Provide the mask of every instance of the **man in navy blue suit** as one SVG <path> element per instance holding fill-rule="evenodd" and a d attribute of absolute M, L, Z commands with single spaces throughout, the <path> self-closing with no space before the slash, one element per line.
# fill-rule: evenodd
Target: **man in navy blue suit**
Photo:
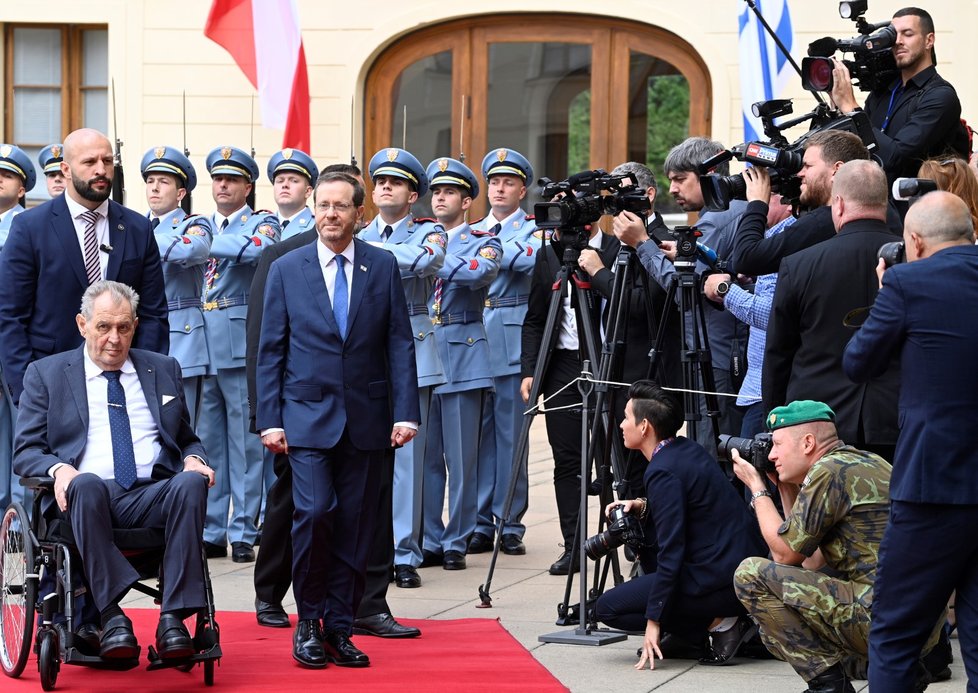
<path fill-rule="evenodd" d="M 143 297 L 138 309 L 140 328 L 133 346 L 166 354 L 169 344 L 166 298 L 160 254 L 148 219 L 108 199 L 112 190 L 113 154 L 109 140 L 97 130 L 83 129 L 70 133 L 64 142 L 64 159 L 60 165 L 68 183 L 64 194 L 15 217 L 0 259 L 0 272 L 6 289 L 0 293 L 0 360 L 15 403 L 20 398 L 25 370 L 31 361 L 77 347 L 82 342 L 74 318 L 86 287 L 104 278 L 129 285 Z"/>
<path fill-rule="evenodd" d="M 978 405 L 978 369 L 973 368 L 974 346 L 978 341 L 978 249 L 968 208 L 960 198 L 945 192 L 931 192 L 910 207 L 905 220 L 904 239 L 908 262 L 885 270 L 880 263 L 881 288 L 867 320 L 846 346 L 843 364 L 848 377 L 861 382 L 880 374 L 890 362 L 890 355 L 900 354 L 902 375 L 899 400 L 900 431 L 893 462 L 890 518 L 881 546 L 870 633 L 869 678 L 873 691 L 910 691 L 919 671 L 918 662 L 924 643 L 942 614 L 951 592 L 955 590 L 961 650 L 969 680 L 968 691 L 978 691 L 978 528 L 978 429 L 971 423 Z"/>
<path fill-rule="evenodd" d="M 313 195 L 318 242 L 289 252 L 271 265 L 266 284 L 256 377 L 257 407 L 256 425 L 268 450 L 289 455 L 293 476 L 293 585 L 299 620 L 294 636 L 293 658 L 303 666 L 322 669 L 329 660 L 341 666 L 369 666 L 369 658 L 350 642 L 353 619 L 363 592 L 367 556 L 374 521 L 385 450 L 411 441 L 420 422 L 413 337 L 398 266 L 394 255 L 352 237 L 363 214 L 364 189 L 356 179 L 338 172 L 320 176 Z"/>

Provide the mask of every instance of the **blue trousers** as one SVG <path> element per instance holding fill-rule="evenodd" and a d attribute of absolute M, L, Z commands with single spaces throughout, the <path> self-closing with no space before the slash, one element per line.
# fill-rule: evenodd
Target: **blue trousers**
<path fill-rule="evenodd" d="M 394 564 L 401 565 L 420 566 L 422 559 L 421 548 L 422 532 L 423 478 L 426 443 L 430 427 L 428 421 L 432 391 L 432 387 L 418 387 L 422 421 L 417 434 L 410 442 L 395 451 L 392 492 L 393 496 L 393 520 Z"/>
<path fill-rule="evenodd" d="M 363 597 L 368 552 L 373 539 L 379 489 L 383 470 L 382 459 L 383 451 L 364 451 L 354 448 L 345 432 L 337 445 L 330 449 L 290 448 L 289 457 L 292 471 L 294 511 L 292 530 L 293 558 L 293 589 L 300 619 L 323 619 L 325 629 L 340 631 L 350 636 L 354 616 Z"/>
<path fill-rule="evenodd" d="M 215 485 L 209 494 L 204 539 L 210 543 L 225 545 L 228 540 L 253 545 L 257 536 L 256 522 L 259 514 L 263 492 L 262 481 L 263 467 L 262 446 L 259 438 L 249 431 L 245 367 L 219 370 L 216 376 L 207 376 L 203 383 L 201 410 L 197 432 L 208 454 L 209 460 L 216 473 Z"/>
<path fill-rule="evenodd" d="M 494 378 L 494 392 L 487 393 L 483 411 L 478 472 L 478 517 L 476 530 L 492 539 L 497 520 L 502 519 L 507 492 L 511 482 L 513 460 L 527 405 L 523 402 L 520 392 L 521 377 L 518 373 Z M 503 526 L 502 533 L 515 535 L 522 538 L 525 533 L 525 527 L 520 520 L 528 508 L 528 474 L 527 463 L 528 455 L 524 454 L 517 473 L 517 482 L 510 514 L 510 521 Z"/>
<path fill-rule="evenodd" d="M 429 428 L 425 453 L 425 467 L 423 497 L 424 517 L 424 549 L 431 551 L 452 551 L 465 552 L 468 538 L 476 528 L 478 495 L 476 486 L 479 451 L 479 429 L 482 418 L 483 388 L 469 391 L 434 394 L 429 415 Z M 448 491 L 448 522 L 443 524 L 442 517 L 447 477 Z"/>
<path fill-rule="evenodd" d="M 955 601 L 960 646 L 968 678 L 968 693 L 978 692 L 978 531 L 978 505 L 946 505 L 915 503 L 891 500 L 889 523 L 880 546 L 879 566 L 875 584 L 869 644 L 869 680 L 873 693 L 891 693 L 914 690 L 915 670 L 924 645 L 942 614 L 952 591 L 957 590 Z"/>

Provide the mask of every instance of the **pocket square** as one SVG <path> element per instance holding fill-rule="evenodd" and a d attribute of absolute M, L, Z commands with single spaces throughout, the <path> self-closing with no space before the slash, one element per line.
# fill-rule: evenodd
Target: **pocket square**
<path fill-rule="evenodd" d="M 171 395 L 162 395 L 161 401 L 161 405 L 164 406 L 175 399 L 175 396 Z"/>

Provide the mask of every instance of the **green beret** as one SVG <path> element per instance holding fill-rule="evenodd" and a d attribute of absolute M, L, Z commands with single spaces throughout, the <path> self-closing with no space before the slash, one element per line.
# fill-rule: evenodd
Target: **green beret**
<path fill-rule="evenodd" d="M 772 410 L 766 420 L 766 428 L 770 431 L 816 421 L 835 422 L 835 414 L 829 406 L 821 402 L 809 400 L 798 400 Z"/>

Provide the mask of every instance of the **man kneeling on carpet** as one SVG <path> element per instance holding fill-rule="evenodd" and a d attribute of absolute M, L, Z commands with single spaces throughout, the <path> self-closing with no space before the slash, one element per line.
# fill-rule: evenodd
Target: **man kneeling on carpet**
<path fill-rule="evenodd" d="M 41 359 L 27 367 L 21 399 L 15 445 L 14 470 L 22 477 L 54 477 L 55 502 L 69 518 L 91 598 L 101 614 L 100 657 L 107 659 L 133 659 L 140 652 L 131 623 L 120 608 L 120 601 L 140 576 L 113 543 L 113 528 L 159 528 L 165 531 L 166 545 L 163 559 L 164 591 L 155 647 L 163 660 L 187 657 L 195 650 L 183 620 L 206 607 L 202 551 L 202 534 L 208 488 L 214 484 L 214 471 L 207 465 L 204 450 L 191 425 L 177 361 L 168 356 L 130 348 L 137 325 L 138 295 L 129 286 L 111 281 L 97 281 L 86 290 L 76 322 L 85 343 L 73 350 Z"/>
<path fill-rule="evenodd" d="M 611 503 L 605 511 L 610 514 L 617 505 L 641 522 L 644 532 L 644 545 L 639 553 L 644 574 L 604 593 L 596 603 L 597 619 L 612 627 L 632 631 L 646 631 L 637 669 L 654 668 L 654 657 L 664 658 L 666 636 L 693 644 L 704 643 L 709 632 L 710 645 L 701 661 L 708 664 L 726 664 L 756 630 L 733 591 L 732 577 L 737 565 L 746 557 L 764 555 L 767 551 L 753 518 L 715 460 L 697 442 L 676 435 L 685 420 L 681 403 L 673 394 L 648 381 L 636 381 L 630 388 L 621 427 L 626 448 L 640 450 L 649 462 L 643 475 L 647 497 Z"/>

